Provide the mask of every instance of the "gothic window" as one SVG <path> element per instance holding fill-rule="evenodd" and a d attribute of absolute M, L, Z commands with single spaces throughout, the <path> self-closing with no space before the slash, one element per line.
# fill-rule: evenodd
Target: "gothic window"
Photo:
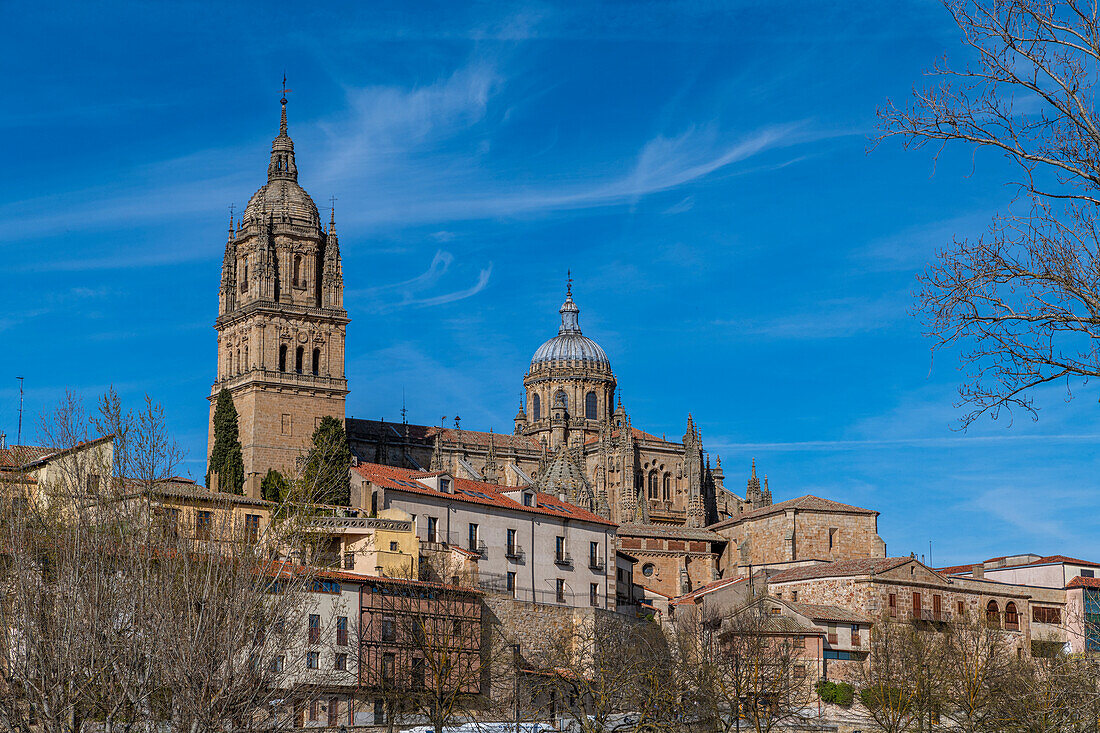
<path fill-rule="evenodd" d="M 667 501 L 671 501 L 671 477 L 669 474 L 665 474 L 663 481 L 663 500 Z"/>
<path fill-rule="evenodd" d="M 649 498 L 655 500 L 659 498 L 659 476 L 657 470 L 652 470 L 649 474 Z"/>
<path fill-rule="evenodd" d="M 303 346 L 298 346 L 296 350 L 295 363 L 295 370 L 297 374 L 302 374 L 303 370 L 304 350 Z"/>
<path fill-rule="evenodd" d="M 541 418 L 541 402 L 540 397 L 537 393 L 532 396 L 532 419 L 536 421 Z"/>
<path fill-rule="evenodd" d="M 279 372 L 286 372 L 287 353 L 288 347 L 284 344 L 279 346 Z"/>
<path fill-rule="evenodd" d="M 320 349 L 315 348 L 312 353 L 312 374 L 315 376 L 319 375 L 320 367 L 320 358 L 321 354 Z"/>
<path fill-rule="evenodd" d="M 243 274 L 240 280 L 240 292 L 244 294 L 247 290 L 248 270 L 248 265 L 247 260 L 243 260 L 241 269 Z"/>
<path fill-rule="evenodd" d="M 295 255 L 293 261 L 292 285 L 299 286 L 301 279 L 301 264 L 302 260 L 300 255 Z"/>
<path fill-rule="evenodd" d="M 230 351 L 226 353 L 225 375 L 226 377 L 230 376 L 232 372 L 232 352 Z"/>
<path fill-rule="evenodd" d="M 593 420 L 597 419 L 597 397 L 595 391 L 589 391 L 585 397 L 585 418 L 589 420 Z"/>
<path fill-rule="evenodd" d="M 235 368 L 235 373 L 241 373 L 241 354 L 240 349 L 237 349 L 235 357 L 236 361 Z"/>
<path fill-rule="evenodd" d="M 246 372 L 249 368 L 249 351 L 247 343 L 244 348 L 243 365 Z"/>

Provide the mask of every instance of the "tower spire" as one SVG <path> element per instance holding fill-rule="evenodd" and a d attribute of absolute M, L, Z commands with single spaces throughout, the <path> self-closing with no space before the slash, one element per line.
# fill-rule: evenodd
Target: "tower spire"
<path fill-rule="evenodd" d="M 297 181 L 297 172 L 294 154 L 293 142 L 288 134 L 287 115 L 287 100 L 286 95 L 292 91 L 286 88 L 286 78 L 284 73 L 281 102 L 281 113 L 279 134 L 272 143 L 271 159 L 268 172 L 268 180 L 287 179 Z"/>

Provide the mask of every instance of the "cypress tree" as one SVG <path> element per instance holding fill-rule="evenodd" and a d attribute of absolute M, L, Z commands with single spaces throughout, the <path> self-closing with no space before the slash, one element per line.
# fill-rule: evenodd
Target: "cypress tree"
<path fill-rule="evenodd" d="M 218 394 L 214 415 L 214 443 L 208 462 L 207 485 L 210 485 L 211 475 L 217 473 L 220 491 L 237 494 L 243 494 L 244 473 L 241 446 L 239 439 L 238 416 L 229 391 L 223 387 Z"/>
<path fill-rule="evenodd" d="M 307 456 L 303 476 L 304 481 L 313 501 L 320 503 L 346 506 L 350 504 L 350 484 L 349 471 L 351 463 L 351 452 L 342 422 L 331 416 L 324 416 L 312 436 L 313 443 Z"/>
<path fill-rule="evenodd" d="M 277 470 L 270 468 L 261 483 L 261 491 L 262 497 L 266 500 L 274 502 L 278 502 L 286 498 L 288 492 L 289 486 L 283 475 Z"/>

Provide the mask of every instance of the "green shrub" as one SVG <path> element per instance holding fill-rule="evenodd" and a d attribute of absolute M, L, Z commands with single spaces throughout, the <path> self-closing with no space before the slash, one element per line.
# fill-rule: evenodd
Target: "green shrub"
<path fill-rule="evenodd" d="M 825 680 L 820 680 L 815 686 L 817 693 L 822 701 L 824 702 L 847 706 L 851 705 L 854 699 L 855 690 L 850 684 L 844 682 L 836 683 Z"/>

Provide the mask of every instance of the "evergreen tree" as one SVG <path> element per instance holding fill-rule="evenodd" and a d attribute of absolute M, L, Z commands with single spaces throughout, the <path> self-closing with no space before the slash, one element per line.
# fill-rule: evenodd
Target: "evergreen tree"
<path fill-rule="evenodd" d="M 270 467 L 261 484 L 261 491 L 262 497 L 266 500 L 274 502 L 279 502 L 286 498 L 289 488 L 289 484 L 280 472 Z"/>
<path fill-rule="evenodd" d="M 214 416 L 214 443 L 208 462 L 207 485 L 210 485 L 212 474 L 217 474 L 220 491 L 237 494 L 243 494 L 244 472 L 241 447 L 239 439 L 238 416 L 231 395 L 224 387 L 218 394 Z"/>
<path fill-rule="evenodd" d="M 308 500 L 320 503 L 347 506 L 350 502 L 350 484 L 349 471 L 351 464 L 351 453 L 343 424 L 334 417 L 324 416 L 312 436 L 312 445 L 306 457 L 303 473 L 303 478 Z"/>

